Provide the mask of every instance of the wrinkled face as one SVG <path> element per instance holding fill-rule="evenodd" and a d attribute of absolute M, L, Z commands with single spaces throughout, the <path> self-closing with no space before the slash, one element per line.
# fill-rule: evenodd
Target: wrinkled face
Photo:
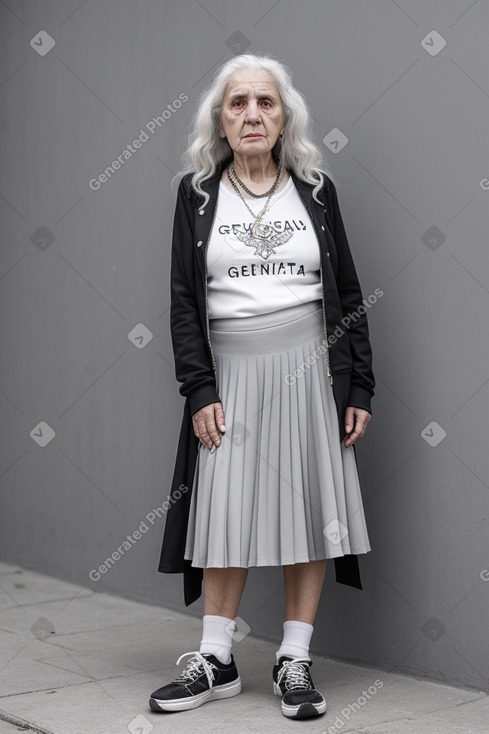
<path fill-rule="evenodd" d="M 284 126 L 284 111 L 277 87 L 271 75 L 263 69 L 248 68 L 237 71 L 230 77 L 224 94 L 221 115 L 221 127 L 220 136 L 227 139 L 234 152 L 244 156 L 254 156 L 267 153 L 272 150 Z"/>

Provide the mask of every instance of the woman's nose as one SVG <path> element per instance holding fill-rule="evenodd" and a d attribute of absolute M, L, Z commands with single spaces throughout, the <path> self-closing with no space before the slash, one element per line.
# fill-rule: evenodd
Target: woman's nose
<path fill-rule="evenodd" d="M 252 122 L 259 120 L 259 111 L 258 106 L 256 102 L 251 99 L 248 104 L 246 118 L 247 121 Z"/>

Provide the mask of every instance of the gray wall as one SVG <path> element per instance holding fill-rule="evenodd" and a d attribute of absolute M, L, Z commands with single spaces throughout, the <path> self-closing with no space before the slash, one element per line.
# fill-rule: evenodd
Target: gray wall
<path fill-rule="evenodd" d="M 271 53 L 293 68 L 296 84 L 312 106 L 318 143 L 337 127 L 349 140 L 341 150 L 327 151 L 365 298 L 379 287 L 385 294 L 368 310 L 377 387 L 370 426 L 357 451 L 372 552 L 360 558 L 364 591 L 337 584 L 330 561 L 313 638 L 312 652 L 488 691 L 487 609 L 489 588 L 487 419 L 489 404 L 487 321 L 489 300 L 489 252 L 487 248 L 488 168 L 482 137 L 488 114 L 487 48 L 488 2 L 466 0 L 302 2 L 283 0 L 278 3 L 198 1 L 12 2 L 0 3 L 0 22 L 3 28 L 0 97 L 2 132 L 0 207 L 3 226 L 0 272 L 1 405 L 3 433 L 0 445 L 1 559 L 90 587 L 183 610 L 182 577 L 157 573 L 164 517 L 150 524 L 146 516 L 165 501 L 169 489 L 183 406 L 174 375 L 168 319 L 170 242 L 174 200 L 169 181 L 178 169 L 196 97 L 222 63 L 237 52 Z M 279 641 L 284 612 L 281 568 L 252 569 L 239 615 L 255 634 Z M 97 191 L 89 185 L 169 104 L 175 110 Z M 143 522 L 148 528 L 108 573 L 95 582 L 88 576 Z M 56 43 L 43 57 L 49 39 L 37 40 L 45 30 Z M 185 610 L 201 616 L 201 600 Z"/>

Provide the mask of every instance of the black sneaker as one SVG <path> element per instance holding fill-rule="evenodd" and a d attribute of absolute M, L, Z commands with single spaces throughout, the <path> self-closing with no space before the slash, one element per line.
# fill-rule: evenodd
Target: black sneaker
<path fill-rule="evenodd" d="M 210 700 L 231 697 L 237 695 L 241 692 L 241 682 L 232 654 L 230 663 L 225 665 L 212 654 L 195 651 L 181 655 L 177 662 L 177 666 L 181 659 L 187 655 L 193 656 L 176 679 L 151 694 L 149 705 L 153 711 L 182 711 L 196 708 Z"/>
<path fill-rule="evenodd" d="M 307 658 L 293 658 L 289 656 L 280 656 L 278 665 L 273 666 L 274 693 L 282 697 L 281 711 L 286 717 L 301 718 L 324 714 L 327 706 L 325 698 L 315 688 L 309 671 L 312 661 Z"/>

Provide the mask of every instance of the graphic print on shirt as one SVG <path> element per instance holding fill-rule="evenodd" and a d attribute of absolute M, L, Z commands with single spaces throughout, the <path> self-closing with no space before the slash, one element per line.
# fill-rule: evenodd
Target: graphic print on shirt
<path fill-rule="evenodd" d="M 319 246 L 311 220 L 291 177 L 283 189 L 272 197 L 265 216 L 253 231 L 255 221 L 239 196 L 221 182 L 218 198 L 216 216 L 207 251 L 208 275 L 209 314 L 211 319 L 235 316 L 250 316 L 274 311 L 304 303 L 321 299 L 321 291 L 319 267 Z M 258 200 L 246 199 L 250 209 L 257 215 L 261 210 L 264 204 Z"/>
<path fill-rule="evenodd" d="M 275 230 L 271 225 L 260 223 L 255 227 L 251 226 L 246 234 L 236 231 L 235 233 L 238 238 L 247 245 L 255 248 L 255 255 L 267 260 L 271 254 L 275 254 L 275 247 L 282 245 L 290 239 L 293 233 L 287 230 L 280 233 Z"/>

